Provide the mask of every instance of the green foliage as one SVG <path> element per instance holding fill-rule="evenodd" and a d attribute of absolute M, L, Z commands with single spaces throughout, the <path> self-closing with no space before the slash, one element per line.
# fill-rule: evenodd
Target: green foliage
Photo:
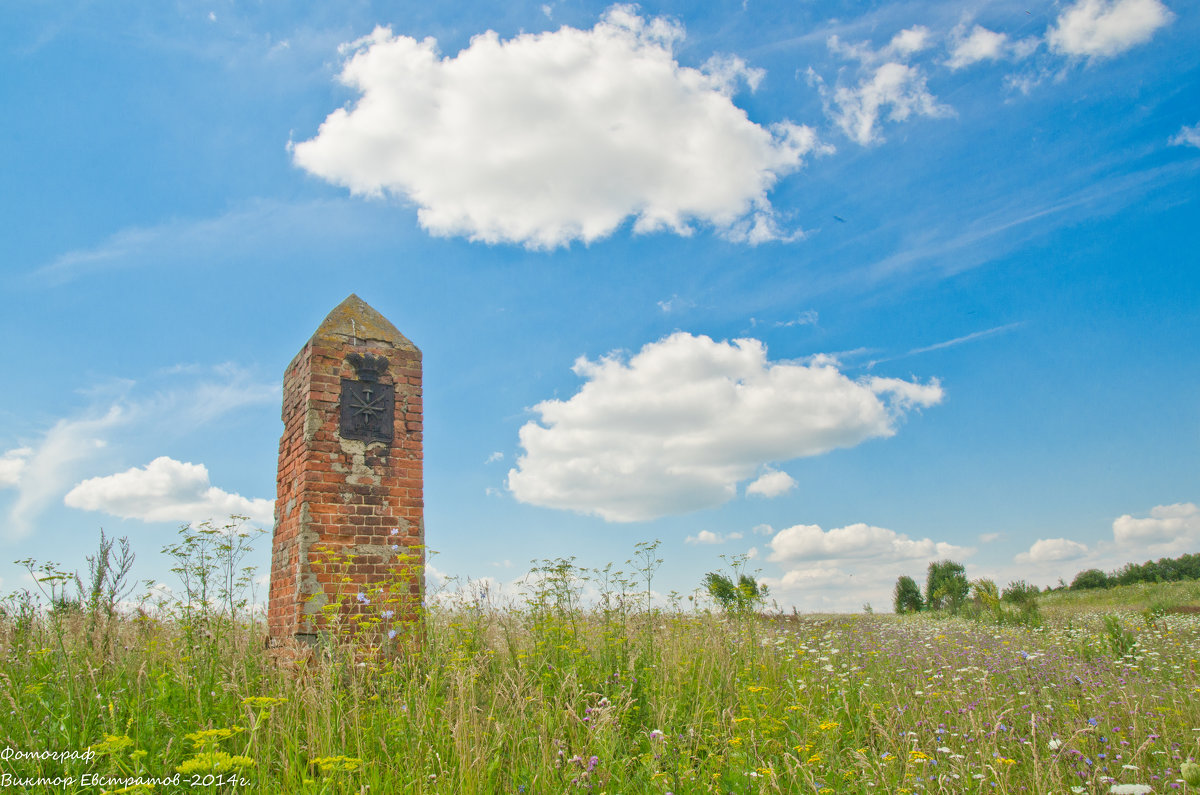
<path fill-rule="evenodd" d="M 1103 620 L 1104 628 L 1109 646 L 1112 653 L 1115 657 L 1122 657 L 1132 652 L 1137 644 L 1136 638 L 1124 625 L 1118 617 L 1111 615 L 1104 615 Z"/>
<path fill-rule="evenodd" d="M 895 612 L 899 614 L 922 611 L 924 603 L 919 586 L 910 576 L 904 575 L 899 577 L 894 588 L 893 601 Z"/>
<path fill-rule="evenodd" d="M 1004 600 L 986 579 L 970 584 L 981 605 L 978 623 L 951 617 L 742 614 L 737 622 L 707 611 L 646 610 L 644 571 L 585 570 L 568 557 L 537 564 L 523 605 L 498 607 L 483 583 L 440 595 L 425 613 L 420 651 L 401 655 L 360 646 L 348 666 L 318 653 L 293 660 L 262 649 L 263 625 L 247 610 L 229 618 L 212 577 L 217 637 L 193 645 L 179 608 L 112 616 L 116 642 L 105 647 L 87 639 L 83 611 L 57 614 L 24 605 L 20 592 L 2 601 L 0 648 L 6 661 L 0 685 L 17 708 L 0 711 L 0 732 L 14 750 L 92 750 L 94 759 L 16 757 L 4 766 L 13 776 L 222 774 L 226 781 L 202 791 L 329 793 L 631 793 L 900 792 L 912 788 L 917 774 L 944 776 L 946 792 L 1107 792 L 1111 787 L 1200 775 L 1167 749 L 1200 725 L 1200 668 L 1195 663 L 1200 627 L 1190 616 L 1163 613 L 1156 624 L 1128 623 L 1135 608 L 1101 621 L 1094 606 L 1114 591 L 1053 594 L 1088 611 L 1073 624 L 1049 610 L 1038 632 L 1015 622 L 1026 605 Z M 1190 597 L 1166 585 L 1138 589 L 1138 598 L 1153 605 L 1168 590 L 1179 604 Z M 720 575 L 735 592 L 756 581 L 736 569 Z M 946 718 L 969 704 L 971 712 L 946 731 Z M 989 604 L 1004 617 L 1005 626 L 987 624 Z M 1119 765 L 1095 761 L 1116 750 L 1126 755 Z M 1015 714 L 1029 725 L 1009 731 Z"/>
<path fill-rule="evenodd" d="M 1147 561 L 1141 564 L 1127 563 L 1115 572 L 1106 573 L 1097 569 L 1089 569 L 1078 573 L 1070 586 L 1071 590 L 1080 590 L 1132 585 L 1140 583 L 1157 583 L 1200 580 L 1200 553 L 1183 554 L 1177 558 L 1162 558 L 1157 561 Z"/>
<path fill-rule="evenodd" d="M 1098 569 L 1088 569 L 1078 573 L 1070 584 L 1070 590 L 1078 590 L 1104 588 L 1111 587 L 1112 583 L 1107 575 L 1102 571 Z"/>
<path fill-rule="evenodd" d="M 948 559 L 928 564 L 925 599 L 927 606 L 932 610 L 946 610 L 952 613 L 958 612 L 967 599 L 970 589 L 970 584 L 965 573 L 965 567 L 960 563 Z"/>
<path fill-rule="evenodd" d="M 727 576 L 717 572 L 710 572 L 705 575 L 703 585 L 707 593 L 723 610 L 733 613 L 744 613 L 754 610 L 763 604 L 768 594 L 767 585 L 759 584 L 753 576 L 743 573 L 737 574 L 737 582 Z"/>
<path fill-rule="evenodd" d="M 1001 600 L 1006 603 L 1018 606 L 1023 606 L 1031 602 L 1036 602 L 1037 598 L 1041 592 L 1036 586 L 1028 584 L 1023 580 L 1011 581 L 1001 594 Z"/>

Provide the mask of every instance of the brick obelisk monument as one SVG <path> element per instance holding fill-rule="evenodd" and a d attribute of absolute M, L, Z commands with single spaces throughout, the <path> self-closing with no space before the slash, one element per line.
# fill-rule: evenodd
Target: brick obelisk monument
<path fill-rule="evenodd" d="M 269 643 L 274 646 L 316 642 L 320 636 L 388 638 L 415 619 L 421 604 L 424 566 L 422 404 L 422 360 L 420 350 L 379 313 L 353 294 L 333 309 L 288 366 L 283 381 L 282 419 L 285 426 L 280 442 L 268 612 Z"/>

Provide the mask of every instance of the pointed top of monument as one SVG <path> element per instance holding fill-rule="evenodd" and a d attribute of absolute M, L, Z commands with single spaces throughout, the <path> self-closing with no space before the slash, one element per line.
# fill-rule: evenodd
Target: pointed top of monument
<path fill-rule="evenodd" d="M 417 350 L 416 346 L 399 332 L 391 322 L 355 294 L 351 294 L 328 314 L 313 336 L 313 340 L 324 340 L 341 342 L 345 339 L 356 339 L 365 343 L 369 341 L 387 343 L 393 347 Z"/>

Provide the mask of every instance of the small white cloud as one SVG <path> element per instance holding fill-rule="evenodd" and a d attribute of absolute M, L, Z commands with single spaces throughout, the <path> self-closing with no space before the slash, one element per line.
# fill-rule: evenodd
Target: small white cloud
<path fill-rule="evenodd" d="M 805 310 L 792 320 L 784 321 L 778 321 L 773 325 L 776 327 L 788 327 L 812 325 L 815 326 L 818 322 L 818 313 L 814 310 Z M 754 320 L 752 317 L 752 325 L 754 325 Z"/>
<path fill-rule="evenodd" d="M 1005 56 L 1009 48 L 1007 34 L 994 32 L 976 24 L 970 34 L 962 37 L 961 31 L 957 31 L 950 57 L 945 64 L 953 71 L 984 60 L 997 60 Z"/>
<path fill-rule="evenodd" d="M 1177 135 L 1173 136 L 1170 140 L 1170 145 L 1181 146 L 1190 146 L 1200 148 L 1200 123 L 1192 126 L 1183 126 Z"/>
<path fill-rule="evenodd" d="M 772 526 L 768 524 L 759 524 L 752 528 L 752 534 L 759 535 L 771 536 L 775 532 Z"/>
<path fill-rule="evenodd" d="M 827 116 L 851 139 L 863 146 L 882 142 L 884 138 L 878 129 L 882 121 L 903 122 L 914 116 L 939 117 L 954 115 L 950 107 L 939 103 L 928 89 L 926 76 L 920 68 L 907 63 L 908 56 L 928 46 L 929 31 L 919 26 L 898 33 L 887 46 L 875 51 L 867 44 L 845 45 L 835 36 L 828 40 L 830 51 L 859 62 L 859 79 L 856 85 L 839 84 L 830 92 L 822 79 L 810 68 L 808 74 L 810 82 L 817 88 L 825 103 Z"/>
<path fill-rule="evenodd" d="M 883 51 L 884 55 L 891 56 L 895 55 L 905 57 L 924 49 L 929 45 L 929 29 L 919 25 L 902 31 L 894 36 L 890 43 Z"/>
<path fill-rule="evenodd" d="M 738 532 L 733 532 L 726 534 L 713 533 L 707 530 L 702 530 L 695 536 L 689 536 L 685 538 L 685 543 L 703 545 L 713 545 L 725 543 L 729 541 L 742 539 L 743 535 Z"/>
<path fill-rule="evenodd" d="M 717 342 L 708 337 L 679 332 L 647 346 L 626 361 L 617 351 L 597 361 L 578 358 L 573 370 L 588 381 L 568 400 L 547 400 L 532 407 L 541 420 L 527 422 L 518 433 L 524 451 L 508 474 L 508 487 L 519 501 L 598 515 L 610 521 L 637 521 L 713 507 L 735 497 L 738 485 L 770 463 L 817 455 L 895 433 L 900 419 L 911 409 L 938 404 L 943 392 L 936 379 L 927 384 L 880 378 L 853 380 L 842 374 L 831 359 L 807 364 L 768 361 L 765 345 L 754 338 Z"/>
<path fill-rule="evenodd" d="M 13 487 L 19 484 L 22 473 L 25 469 L 29 458 L 33 453 L 32 448 L 22 447 L 6 451 L 0 458 L 0 487 Z"/>
<path fill-rule="evenodd" d="M 974 550 L 928 539 L 915 540 L 889 529 L 858 523 L 825 531 L 819 525 L 796 525 L 779 531 L 769 543 L 771 550 L 769 560 L 780 562 L 807 560 L 838 560 L 874 558 L 892 561 L 940 557 L 964 557 Z"/>
<path fill-rule="evenodd" d="M 772 470 L 765 473 L 746 487 L 746 496 L 760 496 L 766 498 L 773 498 L 786 493 L 796 487 L 796 481 L 785 472 Z"/>
<path fill-rule="evenodd" d="M 1052 539 L 1041 539 L 1032 544 L 1028 551 L 1018 554 L 1015 559 L 1018 563 L 1031 563 L 1035 564 L 1060 561 L 1073 560 L 1084 556 L 1089 552 L 1088 547 L 1084 544 L 1063 538 L 1056 538 Z"/>
<path fill-rule="evenodd" d="M 986 533 L 980 534 L 978 538 L 981 543 L 992 543 L 1000 539 L 1003 534 L 998 532 L 992 532 L 990 533 Z"/>
<path fill-rule="evenodd" d="M 634 232 L 693 233 L 695 224 L 709 225 L 731 239 L 752 243 L 789 237 L 779 229 L 767 195 L 780 177 L 799 168 L 807 154 L 824 151 L 812 129 L 785 121 L 766 127 L 753 123 L 731 98 L 737 84 L 757 85 L 763 74 L 735 56 L 715 56 L 698 70 L 676 62 L 674 48 L 686 35 L 679 24 L 661 17 L 643 18 L 631 6 L 615 5 L 589 30 L 568 28 L 504 40 L 491 31 L 473 37 L 468 47 L 452 57 L 442 57 L 431 37 L 421 41 L 382 28 L 345 47 L 341 81 L 361 94 L 356 104 L 330 113 L 314 138 L 291 146 L 295 164 L 358 195 L 403 197 L 418 207 L 418 222 L 432 234 L 547 249 L 604 238 L 632 216 Z"/>
<path fill-rule="evenodd" d="M 1150 40 L 1155 32 L 1172 21 L 1175 15 L 1158 0 L 1078 0 L 1059 15 L 1055 25 L 1047 32 L 1047 42 L 1052 50 L 1071 56 L 1105 57 L 1119 54 Z"/>
<path fill-rule="evenodd" d="M 747 560 L 756 560 L 759 555 L 759 551 L 757 547 L 752 547 L 745 553 Z"/>
<path fill-rule="evenodd" d="M 1194 551 L 1190 548 L 1200 544 L 1200 509 L 1196 504 L 1190 502 L 1155 507 L 1150 512 L 1150 517 L 1136 518 L 1128 513 L 1113 521 L 1113 533 L 1115 542 L 1120 546 L 1162 553 Z"/>
<path fill-rule="evenodd" d="M 132 468 L 122 473 L 84 480 L 67 493 L 64 499 L 66 505 L 84 510 L 100 511 L 123 518 L 133 518 L 148 522 L 198 522 L 223 519 L 232 515 L 243 515 L 258 523 L 269 525 L 273 523 L 273 500 L 251 499 L 229 493 L 210 485 L 208 471 L 204 465 L 181 462 L 164 456 L 155 459 L 144 468 Z"/>
<path fill-rule="evenodd" d="M 682 298 L 677 295 L 673 295 L 670 299 L 657 301 L 657 304 L 663 313 L 669 314 L 684 309 L 694 307 L 695 303 L 688 299 Z"/>
<path fill-rule="evenodd" d="M 503 460 L 505 456 L 503 452 L 498 451 L 494 451 L 485 459 L 485 464 L 488 464 Z"/>

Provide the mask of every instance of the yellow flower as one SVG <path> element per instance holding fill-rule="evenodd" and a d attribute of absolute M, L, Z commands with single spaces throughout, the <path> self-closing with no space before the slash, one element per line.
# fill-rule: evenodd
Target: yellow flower
<path fill-rule="evenodd" d="M 133 745 L 133 740 L 127 736 L 119 735 L 110 735 L 106 734 L 104 740 L 100 743 L 90 746 L 89 749 L 99 754 L 116 754 Z"/>
<path fill-rule="evenodd" d="M 230 738 L 245 731 L 244 727 L 236 726 L 228 728 L 222 728 L 203 730 L 186 735 L 186 739 L 192 741 L 197 747 L 202 748 L 209 746 Z"/>
<path fill-rule="evenodd" d="M 255 766 L 254 760 L 244 756 L 233 756 L 223 751 L 215 750 L 197 752 L 191 759 L 185 761 L 175 769 L 184 776 L 202 773 L 222 773 L 229 772 L 235 769 L 244 770 Z"/>
<path fill-rule="evenodd" d="M 340 755 L 338 756 L 321 757 L 311 760 L 311 763 L 317 766 L 322 774 L 326 775 L 337 772 L 355 772 L 362 766 L 362 760 L 359 758 L 354 758 Z"/>
<path fill-rule="evenodd" d="M 250 707 L 253 709 L 265 709 L 287 702 L 286 698 L 279 697 L 259 696 L 253 696 L 242 699 L 242 704 Z"/>

